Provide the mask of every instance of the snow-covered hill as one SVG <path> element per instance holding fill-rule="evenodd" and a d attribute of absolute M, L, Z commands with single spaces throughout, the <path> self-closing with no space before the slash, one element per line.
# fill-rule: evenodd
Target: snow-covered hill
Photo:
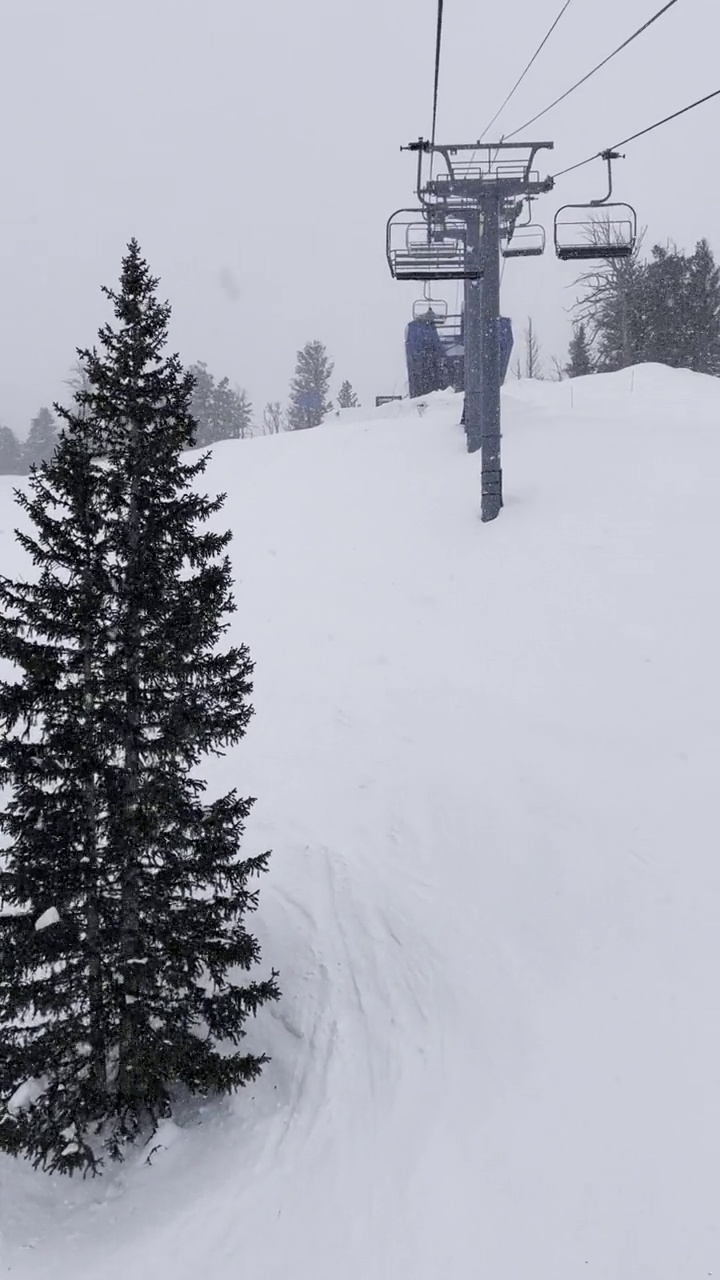
<path fill-rule="evenodd" d="M 215 782 L 259 796 L 245 849 L 275 848 L 257 919 L 268 963 L 280 967 L 284 1001 L 251 1027 L 251 1045 L 274 1056 L 260 1084 L 226 1105 L 188 1111 L 159 1135 L 150 1168 L 144 1152 L 96 1182 L 54 1181 L 8 1161 L 0 1161 L 0 1270 L 20 1280 L 239 1280 L 692 1280 L 720 1273 L 720 870 L 717 793 L 720 774 L 720 500 L 720 381 L 649 366 L 568 384 L 512 384 L 505 390 L 505 510 L 493 525 L 478 520 L 478 460 L 465 454 L 456 396 L 348 414 L 313 432 L 217 447 L 206 483 L 227 490 L 239 608 L 232 625 L 256 657 L 256 717 L 241 749 L 216 767 Z M 9 481 L 2 481 L 0 553 L 5 571 L 18 569 Z"/>

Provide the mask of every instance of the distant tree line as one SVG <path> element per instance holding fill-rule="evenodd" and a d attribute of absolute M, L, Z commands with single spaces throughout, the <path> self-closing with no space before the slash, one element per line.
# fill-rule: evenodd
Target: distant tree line
<path fill-rule="evenodd" d="M 630 259 L 612 259 L 583 274 L 577 282 L 581 292 L 575 307 L 576 319 L 566 372 L 572 377 L 597 372 L 609 372 L 640 363 L 654 362 L 720 377 L 720 272 L 708 242 L 703 238 L 689 255 L 672 245 L 654 245 L 649 259 L 641 259 L 641 242 Z"/>
<path fill-rule="evenodd" d="M 29 473 L 31 467 L 51 458 L 55 450 L 58 438 L 56 421 L 49 409 L 43 406 L 32 420 L 26 441 L 21 441 L 9 427 L 0 425 L 0 474 L 21 475 Z"/>
<path fill-rule="evenodd" d="M 252 406 L 245 389 L 231 386 L 227 376 L 217 381 L 209 371 L 205 362 L 200 361 L 190 366 L 190 372 L 194 379 L 191 412 L 197 424 L 195 447 L 206 447 L 227 439 L 244 439 L 254 435 Z"/>
<path fill-rule="evenodd" d="M 296 368 L 291 382 L 287 408 L 279 400 L 265 403 L 259 429 L 264 436 L 311 428 L 319 425 L 334 406 L 329 392 L 334 366 L 323 343 L 316 339 L 307 342 L 297 354 Z M 203 361 L 189 367 L 195 381 L 191 412 L 198 424 L 196 443 L 204 447 L 225 439 L 243 439 L 255 434 L 252 409 L 245 390 L 231 388 L 226 377 L 217 383 Z M 359 407 L 360 402 L 350 382 L 343 380 L 337 398 L 337 407 L 341 409 Z"/>
<path fill-rule="evenodd" d="M 252 405 L 246 391 L 238 386 L 231 386 L 228 376 L 216 379 L 204 361 L 198 361 L 188 368 L 194 381 L 190 411 L 197 425 L 193 446 L 206 448 L 223 440 L 248 438 L 256 434 Z M 270 401 L 264 407 L 259 430 L 265 436 L 317 426 L 334 406 L 328 395 L 333 365 L 323 344 L 318 339 L 309 342 L 299 351 L 287 409 L 278 401 Z M 57 422 L 50 409 L 43 406 L 33 418 L 26 441 L 21 441 L 9 427 L 0 425 L 0 475 L 26 475 L 35 466 L 52 458 L 58 442 Z M 338 409 L 358 407 L 360 402 L 350 382 L 346 379 L 341 385 L 337 399 Z M 68 383 L 77 399 L 87 388 L 87 375 L 81 364 L 76 364 Z"/>

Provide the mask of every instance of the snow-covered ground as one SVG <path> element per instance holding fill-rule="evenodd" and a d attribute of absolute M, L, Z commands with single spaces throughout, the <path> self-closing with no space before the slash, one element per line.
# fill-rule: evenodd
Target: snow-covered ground
<path fill-rule="evenodd" d="M 720 380 L 647 366 L 568 384 L 510 383 L 505 392 L 505 510 L 490 526 L 478 521 L 478 460 L 465 454 L 456 396 L 349 413 L 313 432 L 217 447 L 207 487 L 227 489 L 239 608 L 232 625 L 256 657 L 256 715 L 241 749 L 214 768 L 217 787 L 236 785 L 259 798 L 244 849 L 275 849 L 256 921 L 268 963 L 280 967 L 284 1000 L 251 1026 L 249 1044 L 274 1056 L 260 1084 L 223 1106 L 189 1109 L 158 1135 L 150 1166 L 145 1151 L 93 1183 L 52 1179 L 0 1160 L 0 1271 L 22 1280 L 239 1280 L 693 1280 L 720 1273 L 720 862 L 717 795 L 720 772 L 720 500 Z M 1 496 L 0 555 L 5 572 L 19 567 L 9 497 Z"/>

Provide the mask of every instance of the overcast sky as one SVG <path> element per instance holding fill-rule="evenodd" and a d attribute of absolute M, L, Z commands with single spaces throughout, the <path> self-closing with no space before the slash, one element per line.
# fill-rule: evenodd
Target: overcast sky
<path fill-rule="evenodd" d="M 324 341 L 335 361 L 337 381 L 348 376 L 364 399 L 404 389 L 403 330 L 418 288 L 391 281 L 384 258 L 384 224 L 391 210 L 413 203 L 414 163 L 398 146 L 429 132 L 436 0 L 70 0 L 3 0 L 0 16 L 0 114 L 3 136 L 0 200 L 0 419 L 23 435 L 36 408 L 62 396 L 76 346 L 91 344 L 107 310 L 99 285 L 116 281 L 124 245 L 135 234 L 173 307 L 172 344 L 186 362 L 204 358 L 212 370 L 247 388 L 259 412 L 267 399 L 285 399 L 298 348 L 311 337 Z M 680 0 L 666 17 L 531 131 L 556 143 L 548 170 L 563 168 L 719 86 L 720 6 L 716 0 Z M 438 141 L 472 140 L 483 130 L 561 6 L 558 0 L 446 0 Z M 704 234 L 720 256 L 720 99 L 628 148 L 617 175 L 617 196 L 633 200 L 651 241 L 672 238 L 686 248 Z M 546 105 L 660 7 L 660 0 L 575 0 L 496 129 L 509 131 Z M 545 259 L 507 263 L 502 307 L 520 326 L 532 314 L 545 358 L 566 353 L 574 267 Z M 558 203 L 602 194 L 604 175 L 599 162 L 563 180 L 536 208 L 548 226 Z"/>

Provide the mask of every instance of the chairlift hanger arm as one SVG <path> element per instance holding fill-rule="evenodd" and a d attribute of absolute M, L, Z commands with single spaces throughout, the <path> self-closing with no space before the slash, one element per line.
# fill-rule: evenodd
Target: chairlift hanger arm
<path fill-rule="evenodd" d="M 423 204 L 425 202 L 421 194 L 422 188 L 422 163 L 423 155 L 431 153 L 431 143 L 420 135 L 416 142 L 400 147 L 400 151 L 417 152 L 418 156 L 416 187 L 416 193 Z"/>
<path fill-rule="evenodd" d="M 515 213 L 512 222 L 512 228 L 513 230 L 532 225 L 532 202 L 535 196 L 529 195 L 526 201 L 522 200 L 515 206 Z M 523 206 L 527 201 L 527 217 L 523 222 L 519 221 L 520 214 L 522 213 Z"/>
<path fill-rule="evenodd" d="M 504 230 L 504 234 L 508 241 L 512 239 L 516 229 L 526 225 L 530 225 L 531 219 L 529 216 L 526 223 L 522 223 L 518 221 L 524 205 L 524 200 L 520 200 L 512 206 L 505 209 L 503 214 Z M 528 199 L 528 204 L 529 212 L 531 209 L 531 203 Z"/>
<path fill-rule="evenodd" d="M 624 158 L 618 151 L 609 149 L 601 153 L 599 157 L 606 161 L 608 172 L 608 192 L 604 198 L 590 201 L 590 204 L 595 207 L 605 204 L 611 200 L 613 192 L 613 185 L 612 162 L 617 159 Z"/>

